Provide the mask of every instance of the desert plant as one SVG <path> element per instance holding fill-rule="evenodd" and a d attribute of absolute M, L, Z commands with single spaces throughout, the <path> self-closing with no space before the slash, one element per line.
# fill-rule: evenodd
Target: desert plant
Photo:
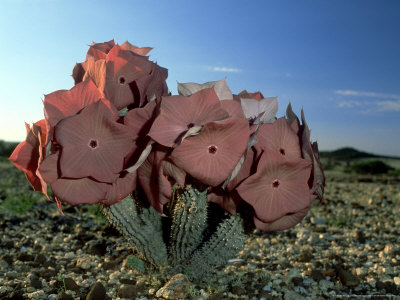
<path fill-rule="evenodd" d="M 286 229 L 299 223 L 306 214 L 314 198 L 322 198 L 325 180 L 319 157 L 318 144 L 310 142 L 310 132 L 302 110 L 300 121 L 289 104 L 285 117 L 276 118 L 278 103 L 275 97 L 265 98 L 261 92 L 232 94 L 225 80 L 203 83 L 178 83 L 178 95 L 170 95 L 166 84 L 167 70 L 150 61 L 146 55 L 152 48 L 139 48 L 127 42 L 121 45 L 109 42 L 90 45 L 85 62 L 76 64 L 72 74 L 76 84 L 72 89 L 56 91 L 45 96 L 44 101 L 45 118 L 27 127 L 28 133 L 25 141 L 19 144 L 10 157 L 15 166 L 24 171 L 33 188 L 54 199 L 62 213 L 62 204 L 101 204 L 106 217 L 136 248 L 140 258 L 153 268 L 164 269 L 171 273 L 183 272 L 193 279 L 199 279 L 216 266 L 223 264 L 243 247 L 250 232 L 255 228 L 267 232 Z M 138 257 L 127 261 L 139 271 L 145 269 Z M 51 188 L 51 196 L 47 191 L 48 184 Z"/>

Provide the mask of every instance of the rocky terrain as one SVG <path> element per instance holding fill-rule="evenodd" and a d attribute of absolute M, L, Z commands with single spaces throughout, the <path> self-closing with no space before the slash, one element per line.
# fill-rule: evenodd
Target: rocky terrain
<path fill-rule="evenodd" d="M 211 270 L 208 276 L 200 282 L 189 282 L 184 274 L 168 278 L 161 273 L 145 269 L 127 242 L 91 207 L 63 207 L 65 217 L 58 212 L 56 205 L 37 193 L 32 192 L 23 174 L 4 159 L 0 163 L 0 299 L 215 299 L 400 299 L 400 181 L 397 177 L 377 176 L 356 176 L 328 170 L 325 200 L 321 203 L 314 203 L 307 217 L 298 225 L 290 230 L 269 234 L 254 233 L 248 240 L 246 247 L 224 267 Z"/>

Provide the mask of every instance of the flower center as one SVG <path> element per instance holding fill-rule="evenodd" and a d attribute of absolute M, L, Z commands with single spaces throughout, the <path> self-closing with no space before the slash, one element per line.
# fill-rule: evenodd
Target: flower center
<path fill-rule="evenodd" d="M 96 140 L 92 139 L 93 140 L 90 140 L 88 145 L 89 145 L 90 148 L 94 149 L 98 147 L 98 144 Z"/>
<path fill-rule="evenodd" d="M 279 180 L 275 179 L 272 183 L 272 185 L 274 188 L 278 188 L 278 187 L 280 184 Z"/>
<path fill-rule="evenodd" d="M 208 152 L 211 154 L 215 154 L 217 151 L 217 146 L 213 145 L 210 145 L 208 148 Z"/>
<path fill-rule="evenodd" d="M 122 85 L 125 84 L 125 78 L 124 77 L 120 77 L 119 79 L 119 83 Z"/>
<path fill-rule="evenodd" d="M 285 155 L 285 150 L 282 148 L 280 148 L 279 152 L 283 155 Z"/>

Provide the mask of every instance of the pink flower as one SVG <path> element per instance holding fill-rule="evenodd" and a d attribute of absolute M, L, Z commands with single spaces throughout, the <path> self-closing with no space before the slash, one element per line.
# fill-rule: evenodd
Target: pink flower
<path fill-rule="evenodd" d="M 155 120 L 153 125 L 150 130 L 149 135 L 152 139 L 161 144 L 168 147 L 172 147 L 179 142 L 184 133 L 188 131 L 191 127 L 204 125 L 209 122 L 225 119 L 229 117 L 228 113 L 221 108 L 220 102 L 213 88 L 207 88 L 209 89 L 204 89 L 188 97 L 180 96 L 175 96 L 163 97 L 161 103 L 160 114 Z"/>
<path fill-rule="evenodd" d="M 57 202 L 64 202 L 71 205 L 84 204 L 92 204 L 101 203 L 107 205 L 111 205 L 122 200 L 129 195 L 132 191 L 136 189 L 136 183 L 137 173 L 126 173 L 122 172 L 120 176 L 111 184 L 99 182 L 90 177 L 74 179 L 61 177 L 62 170 L 60 170 L 60 153 L 59 151 L 48 156 L 40 166 L 39 173 L 50 186 Z"/>
<path fill-rule="evenodd" d="M 106 56 L 115 45 L 114 39 L 109 41 L 101 43 L 92 43 L 89 48 L 86 55 L 86 61 L 94 60 L 94 62 L 100 60 L 105 60 Z M 74 66 L 72 77 L 74 78 L 75 84 L 77 84 L 82 81 L 87 69 L 87 65 L 85 63 L 78 63 Z M 143 56 L 147 55 L 153 48 L 147 47 L 140 48 L 136 46 L 131 44 L 127 41 L 120 46 L 123 50 L 128 50 L 136 54 Z"/>
<path fill-rule="evenodd" d="M 42 163 L 39 169 L 39 171 L 44 180 L 49 184 L 55 197 L 60 201 L 65 202 L 71 205 L 84 204 L 82 203 L 91 204 L 99 203 L 105 199 L 108 186 L 107 184 L 93 180 L 89 178 L 81 178 L 77 179 L 63 178 L 59 176 L 59 171 L 58 167 L 59 161 L 59 152 L 49 155 Z"/>
<path fill-rule="evenodd" d="M 151 50 L 150 48 L 139 48 L 127 42 L 121 46 L 113 45 L 111 49 L 106 45 L 96 46 L 97 49 L 90 52 L 97 53 L 94 56 L 88 55 L 85 62 L 77 65 L 74 69 L 73 74 L 76 84 L 82 80 L 92 79 L 98 88 L 101 94 L 112 102 L 119 110 L 128 106 L 135 107 L 143 107 L 146 103 L 162 96 L 168 94 L 168 88 L 165 81 L 168 75 L 167 69 L 163 68 L 148 60 L 148 57 L 141 55 Z M 93 45 L 90 49 L 94 49 Z"/>
<path fill-rule="evenodd" d="M 266 150 L 261 157 L 257 167 L 257 172 L 242 182 L 237 188 L 239 195 L 248 203 L 254 207 L 256 217 L 264 222 L 271 222 L 276 220 L 289 213 L 294 213 L 310 205 L 310 196 L 308 184 L 311 168 L 311 163 L 303 159 L 295 159 L 287 160 L 280 154 L 274 151 Z"/>
<path fill-rule="evenodd" d="M 292 227 L 299 223 L 305 216 L 309 210 L 310 206 L 309 206 L 294 213 L 284 215 L 284 216 L 272 222 L 264 222 L 257 218 L 257 216 L 254 216 L 253 219 L 255 226 L 260 230 L 264 232 L 268 232 L 279 231 L 287 229 Z"/>
<path fill-rule="evenodd" d="M 62 173 L 62 177 L 77 178 L 91 177 L 98 181 L 103 182 L 112 183 L 116 180 L 123 168 L 124 159 L 134 145 L 134 141 L 128 127 L 117 122 L 117 119 L 114 113 L 109 107 L 108 101 L 103 99 L 84 108 L 79 114 L 63 120 L 56 127 L 55 135 L 57 142 L 61 145 L 62 149 L 60 160 L 60 168 Z"/>
<path fill-rule="evenodd" d="M 35 191 L 40 191 L 47 196 L 47 186 L 45 182 L 37 171 L 46 154 L 46 139 L 47 129 L 45 120 L 43 119 L 33 124 L 31 127 L 26 123 L 27 135 L 26 140 L 20 143 L 14 150 L 9 159 L 17 168 L 23 171 Z"/>
<path fill-rule="evenodd" d="M 213 122 L 205 124 L 200 134 L 189 137 L 183 141 L 181 145 L 174 149 L 171 155 L 171 160 L 180 168 L 193 177 L 208 185 L 216 186 L 223 182 L 232 172 L 239 160 L 247 149 L 247 144 L 250 132 L 247 119 L 227 119 L 223 121 Z"/>
<path fill-rule="evenodd" d="M 280 118 L 272 124 L 261 124 L 256 135 L 258 139 L 258 142 L 255 146 L 255 148 L 259 154 L 264 149 L 272 150 L 278 152 L 282 155 L 288 159 L 293 158 L 301 158 L 300 142 L 299 138 L 289 125 L 285 118 Z"/>
<path fill-rule="evenodd" d="M 75 115 L 88 105 L 98 101 L 101 99 L 101 95 L 95 85 L 90 79 L 74 86 L 71 90 L 61 90 L 45 95 L 44 103 L 44 112 L 46 120 L 48 124 L 48 140 L 53 140 L 54 127 L 63 119 Z"/>

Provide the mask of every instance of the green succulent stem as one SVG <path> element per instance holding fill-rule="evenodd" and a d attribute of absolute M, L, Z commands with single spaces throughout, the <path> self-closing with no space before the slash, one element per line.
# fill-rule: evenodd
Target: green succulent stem
<path fill-rule="evenodd" d="M 216 266 L 222 265 L 235 256 L 239 250 L 243 248 L 247 239 L 243 214 L 238 213 L 234 216 L 222 212 L 221 208 L 213 203 L 207 202 L 208 187 L 195 182 L 184 187 L 173 186 L 170 200 L 164 207 L 165 214 L 161 216 L 153 207 L 149 205 L 143 193 L 137 192 L 117 203 L 110 206 L 103 206 L 103 211 L 109 222 L 117 228 L 137 250 L 141 258 L 156 268 L 165 270 L 172 275 L 182 271 L 192 279 L 198 280 Z"/>

